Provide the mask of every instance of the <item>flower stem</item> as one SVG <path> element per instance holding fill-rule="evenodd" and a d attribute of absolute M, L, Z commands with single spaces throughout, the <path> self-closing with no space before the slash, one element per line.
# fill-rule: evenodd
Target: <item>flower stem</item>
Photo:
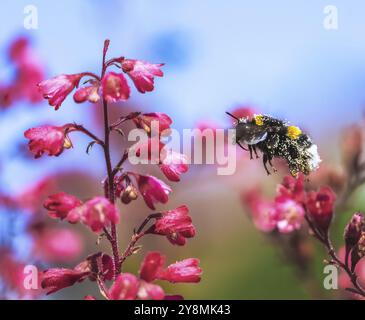
<path fill-rule="evenodd" d="M 110 151 L 110 129 L 107 100 L 103 99 L 103 105 L 104 127 L 104 153 L 107 170 L 107 177 L 108 188 L 104 188 L 105 195 L 111 203 L 115 204 L 114 187 L 114 178 L 111 160 Z M 111 244 L 113 256 L 114 268 L 114 277 L 121 273 L 121 267 L 119 255 L 118 240 L 116 225 L 113 223 L 111 223 L 111 231 L 108 239 Z M 102 65 L 101 76 L 101 80 L 104 76 L 107 68 L 106 61 L 106 56 L 110 41 L 107 39 L 104 43 Z"/>
<path fill-rule="evenodd" d="M 346 272 L 354 288 L 350 288 L 351 293 L 352 292 L 360 295 L 365 298 L 365 290 L 358 282 L 358 277 L 356 272 L 352 272 L 347 263 L 343 263 L 339 257 L 337 256 L 336 251 L 332 243 L 328 231 L 324 234 L 317 230 L 315 226 L 311 221 L 306 213 L 305 218 L 308 223 L 310 228 L 314 234 L 315 237 L 326 247 L 328 254 L 332 259 L 332 263 L 336 265 L 339 268 Z"/>
<path fill-rule="evenodd" d="M 115 200 L 114 193 L 114 182 L 113 173 L 110 154 L 110 143 L 109 139 L 110 135 L 109 123 L 108 114 L 108 108 L 107 103 L 104 98 L 103 102 L 104 124 L 104 130 L 105 128 L 104 137 L 104 152 L 108 178 L 108 185 L 106 197 L 108 198 L 110 202 L 114 204 Z M 111 244 L 112 248 L 114 264 L 114 272 L 115 278 L 120 272 L 120 262 L 118 244 L 118 238 L 115 224 L 111 222 L 111 237 L 109 240 Z"/>
<path fill-rule="evenodd" d="M 134 234 L 133 235 L 129 244 L 122 255 L 120 259 L 120 265 L 122 265 L 127 258 L 131 255 L 132 255 L 135 249 L 135 246 L 139 239 L 143 237 L 145 234 L 146 233 L 143 232 Z"/>

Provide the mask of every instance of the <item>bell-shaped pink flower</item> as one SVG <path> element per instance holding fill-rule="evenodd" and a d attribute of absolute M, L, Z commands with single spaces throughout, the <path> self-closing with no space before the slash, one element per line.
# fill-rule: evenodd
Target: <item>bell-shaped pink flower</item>
<path fill-rule="evenodd" d="M 264 232 L 271 232 L 276 228 L 277 224 L 277 212 L 275 202 L 264 199 L 261 194 L 260 191 L 255 188 L 255 189 L 250 190 L 242 195 L 243 204 L 247 205 L 250 210 L 252 219 L 257 229 Z"/>
<path fill-rule="evenodd" d="M 139 279 L 135 276 L 133 274 L 127 273 L 121 273 L 117 278 L 112 286 L 109 291 L 109 298 L 112 300 L 134 300 L 136 299 L 139 288 Z"/>
<path fill-rule="evenodd" d="M 103 197 L 97 196 L 86 202 L 81 206 L 77 207 L 70 211 L 67 217 L 67 220 L 72 223 L 75 223 L 79 221 L 90 227 L 92 231 L 98 233 L 102 232 L 104 227 L 108 227 L 112 223 L 117 224 L 119 221 L 119 214 L 114 204 L 113 204 L 107 199 Z"/>
<path fill-rule="evenodd" d="M 81 74 L 64 75 L 64 74 L 55 77 L 41 82 L 38 85 L 40 91 L 45 99 L 47 99 L 50 105 L 55 107 L 55 111 L 59 108 L 68 95 L 71 93 L 74 88 L 78 86 L 80 80 L 83 76 L 82 72 Z"/>
<path fill-rule="evenodd" d="M 137 296 L 139 300 L 162 300 L 165 298 L 165 294 L 162 288 L 158 285 L 154 284 L 141 280 L 140 281 L 139 288 Z"/>
<path fill-rule="evenodd" d="M 154 87 L 154 76 L 162 77 L 163 73 L 160 68 L 165 64 L 154 64 L 143 61 L 130 59 L 125 59 L 122 63 L 122 67 L 123 71 L 127 73 L 134 83 L 138 91 L 142 93 L 153 91 Z"/>
<path fill-rule="evenodd" d="M 81 205 L 82 203 L 79 199 L 72 195 L 67 194 L 63 192 L 59 192 L 61 193 L 54 194 L 49 196 L 44 202 L 44 208 L 48 210 L 48 214 L 53 218 L 58 218 L 62 220 L 67 217 L 68 213 L 73 209 Z"/>
<path fill-rule="evenodd" d="M 97 103 L 100 99 L 99 92 L 98 94 L 99 89 L 99 85 L 95 82 L 94 84 L 77 89 L 73 96 L 75 102 L 78 103 L 82 103 L 88 101 L 92 103 Z"/>
<path fill-rule="evenodd" d="M 124 101 L 128 99 L 130 95 L 130 89 L 126 80 L 123 74 L 112 72 L 108 72 L 103 78 L 101 83 L 102 87 L 102 91 L 104 99 L 108 102 L 111 103 L 119 101 Z"/>
<path fill-rule="evenodd" d="M 62 126 L 62 127 L 47 125 L 41 126 L 29 129 L 24 133 L 25 138 L 30 140 L 28 145 L 30 151 L 34 154 L 35 158 L 40 158 L 45 152 L 50 156 L 57 156 L 61 154 L 65 148 L 67 149 L 72 147 L 72 141 L 68 138 L 67 133 L 74 130 L 68 126 Z"/>
<path fill-rule="evenodd" d="M 303 206 L 295 201 L 289 198 L 286 199 L 282 198 L 276 201 L 277 219 L 277 227 L 280 233 L 289 233 L 300 229 L 301 226 L 304 219 L 305 212 Z"/>
<path fill-rule="evenodd" d="M 166 153 L 159 166 L 161 170 L 164 174 L 168 180 L 176 182 L 180 181 L 180 175 L 188 171 L 188 161 L 185 155 L 171 150 L 168 150 Z"/>
<path fill-rule="evenodd" d="M 139 190 L 144 199 L 146 204 L 150 209 L 155 210 L 155 203 L 163 203 L 163 204 L 167 203 L 169 193 L 172 191 L 171 188 L 162 181 L 157 178 L 153 176 L 147 175 L 136 175 Z"/>
<path fill-rule="evenodd" d="M 277 189 L 278 197 L 290 198 L 294 200 L 299 203 L 304 204 L 305 202 L 306 197 L 306 193 L 304 189 L 304 176 L 303 174 L 299 174 L 297 178 L 292 177 L 291 175 L 285 176 L 282 183 L 278 185 Z"/>
<path fill-rule="evenodd" d="M 162 212 L 162 216 L 156 219 L 156 221 L 151 230 L 152 233 L 166 236 L 169 241 L 173 244 L 178 245 L 184 245 L 186 242 L 186 238 L 191 238 L 195 236 L 195 227 L 193 226 L 191 217 L 189 215 L 189 210 L 187 206 L 183 205 L 173 210 Z"/>
<path fill-rule="evenodd" d="M 170 265 L 164 270 L 159 274 L 159 279 L 168 281 L 174 283 L 178 283 L 182 282 L 187 283 L 195 283 L 200 282 L 201 278 L 202 270 L 199 266 L 199 260 L 194 258 L 188 258 Z"/>
<path fill-rule="evenodd" d="M 158 276 L 165 262 L 165 257 L 163 256 L 158 252 L 149 252 L 145 257 L 141 265 L 140 272 L 139 270 L 140 278 L 144 280 L 144 281 L 151 282 L 158 278 Z"/>
<path fill-rule="evenodd" d="M 307 198 L 306 206 L 310 220 L 312 221 L 314 225 L 323 235 L 327 232 L 331 222 L 333 216 L 334 206 L 336 196 L 330 187 L 323 187 L 317 192 L 312 191 L 308 193 Z"/>
<path fill-rule="evenodd" d="M 166 135 L 169 131 L 172 121 L 170 117 L 167 114 L 156 112 L 152 113 L 148 113 L 138 115 L 140 116 L 135 117 L 132 119 L 135 124 L 137 128 L 145 130 L 149 135 L 153 135 L 152 128 L 154 123 L 155 127 L 153 128 L 158 129 L 158 134 L 154 134 L 154 136 Z"/>
<path fill-rule="evenodd" d="M 53 293 L 59 290 L 73 285 L 77 282 L 81 282 L 87 278 L 90 272 L 71 269 L 59 268 L 54 268 L 46 270 L 42 275 L 41 287 L 48 290 L 47 294 Z"/>
<path fill-rule="evenodd" d="M 11 83 L 5 85 L 1 83 L 0 94 L 0 106 L 6 107 L 18 100 L 24 99 L 32 103 L 37 103 L 42 100 L 42 96 L 38 90 L 37 85 L 40 82 L 44 79 L 44 66 L 41 60 L 32 47 L 28 39 L 24 37 L 18 37 L 11 45 L 8 51 L 9 58 L 14 63 L 15 67 L 14 74 L 15 76 L 11 82 Z"/>

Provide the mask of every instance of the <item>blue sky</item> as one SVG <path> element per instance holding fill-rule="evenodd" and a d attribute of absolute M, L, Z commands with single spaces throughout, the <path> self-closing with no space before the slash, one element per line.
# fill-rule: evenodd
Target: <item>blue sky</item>
<path fill-rule="evenodd" d="M 26 34 L 32 38 L 34 45 L 46 62 L 49 76 L 61 73 L 72 73 L 86 70 L 99 71 L 102 45 L 105 38 L 111 38 L 110 55 L 121 55 L 158 62 L 165 62 L 165 78 L 156 80 L 156 90 L 151 94 L 139 95 L 134 90 L 132 100 L 146 109 L 166 112 L 171 115 L 177 128 L 191 127 L 201 119 L 211 119 L 226 124 L 224 111 L 238 104 L 251 104 L 258 107 L 264 112 L 288 119 L 318 133 L 317 126 L 333 124 L 338 126 L 360 118 L 365 102 L 365 1 L 284 0 L 268 1 L 212 1 L 206 0 L 164 1 L 160 0 L 92 1 L 31 1 L 38 9 L 39 29 L 26 31 L 23 26 L 23 10 L 29 1 L 8 1 L 0 3 L 0 79 L 6 78 L 9 73 L 4 51 L 13 37 L 19 34 Z M 29 126 L 52 119 L 60 122 L 83 119 L 87 110 L 84 106 L 75 106 L 70 98 L 56 114 L 46 104 L 30 113 L 21 105 L 3 115 L 0 120 L 0 131 L 3 141 L 0 151 L 7 149 L 13 139 L 22 139 L 22 132 Z M 323 29 L 324 7 L 330 3 L 338 8 L 339 29 L 330 31 Z M 73 153 L 67 160 L 81 161 L 78 153 Z M 33 175 L 48 166 L 48 162 L 42 167 L 34 167 Z M 11 165 L 20 170 L 15 159 Z M 50 170 L 60 163 L 50 164 Z"/>

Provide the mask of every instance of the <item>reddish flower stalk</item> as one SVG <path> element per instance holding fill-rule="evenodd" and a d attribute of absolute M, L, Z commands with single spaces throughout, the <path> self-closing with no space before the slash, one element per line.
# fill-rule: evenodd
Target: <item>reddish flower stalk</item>
<path fill-rule="evenodd" d="M 308 217 L 306 213 L 306 220 L 310 228 L 314 235 L 324 246 L 326 248 L 331 259 L 328 263 L 336 265 L 339 268 L 343 270 L 348 276 L 354 288 L 347 288 L 345 289 L 351 292 L 360 295 L 365 298 L 365 289 L 359 284 L 358 280 L 358 276 L 354 270 L 348 265 L 348 261 L 346 258 L 345 263 L 341 261 L 341 259 L 337 256 L 336 251 L 330 239 L 328 231 L 324 236 L 321 233 Z"/>
<path fill-rule="evenodd" d="M 76 103 L 88 102 L 96 103 L 101 96 L 103 113 L 104 137 L 101 139 L 80 124 L 68 124 L 61 127 L 51 126 L 43 126 L 28 130 L 24 136 L 30 140 L 29 147 L 37 158 L 43 155 L 58 156 L 67 148 L 73 146 L 67 134 L 76 131 L 81 132 L 93 140 L 88 144 L 87 153 L 95 142 L 102 147 L 104 154 L 107 176 L 103 183 L 105 197 L 97 196 L 83 201 L 74 196 L 62 192 L 49 196 L 44 205 L 51 217 L 67 221 L 74 224 L 80 222 L 99 235 L 99 241 L 104 235 L 110 243 L 112 251 L 112 258 L 102 253 L 91 256 L 73 269 L 55 268 L 45 272 L 42 284 L 44 288 L 51 289 L 50 293 L 84 280 L 88 278 L 97 282 L 101 294 L 107 299 L 163 299 L 165 295 L 163 289 L 156 285 L 130 274 L 122 273 L 122 265 L 127 258 L 138 251 L 140 247 L 135 244 L 146 234 L 156 234 L 165 235 L 173 244 L 184 245 L 185 239 L 195 236 L 195 230 L 186 205 L 174 210 L 150 214 L 133 234 L 129 244 L 120 256 L 117 229 L 119 214 L 116 205 L 117 199 L 126 204 L 137 198 L 140 193 L 147 206 L 153 210 L 156 202 L 164 203 L 168 202 L 168 194 L 172 191 L 170 187 L 154 176 L 146 176 L 133 172 L 124 172 L 122 166 L 128 158 L 128 149 L 123 151 L 121 159 L 114 166 L 111 161 L 110 138 L 112 131 L 122 131 L 118 126 L 130 120 L 139 128 L 142 122 L 150 135 L 151 121 L 156 121 L 159 128 L 168 129 L 172 121 L 167 115 L 160 113 L 142 114 L 138 112 L 133 112 L 113 123 L 109 122 L 108 103 L 129 99 L 130 89 L 123 73 L 107 72 L 108 67 L 117 66 L 130 76 L 139 92 L 153 91 L 154 77 L 164 75 L 159 69 L 163 64 L 151 64 L 134 60 L 128 60 L 131 64 L 126 68 L 121 68 L 125 58 L 117 58 L 105 61 L 110 41 L 106 39 L 104 46 L 101 72 L 100 76 L 87 72 L 70 75 L 61 75 L 42 82 L 39 88 L 44 97 L 57 110 L 70 93 L 75 90 L 74 99 Z M 188 258 L 170 268 L 164 277 L 169 281 L 178 281 L 182 275 L 189 274 L 194 280 L 182 278 L 186 282 L 199 282 L 201 272 L 198 259 Z M 181 175 L 188 170 L 187 164 L 182 162 L 185 156 L 178 154 L 173 155 L 182 161 L 177 164 L 166 157 L 161 159 L 162 149 L 157 164 L 163 166 L 163 172 L 170 181 L 179 181 Z M 85 76 L 92 78 L 83 83 L 88 85 L 79 88 L 80 79 Z M 105 281 L 113 279 L 114 283 L 111 288 L 106 288 Z M 165 146 L 157 135 L 154 140 L 161 148 Z M 149 221 L 155 219 L 154 224 L 144 231 Z M 132 290 L 128 295 L 122 293 L 128 288 Z M 88 295 L 86 299 L 95 299 Z"/>
<path fill-rule="evenodd" d="M 110 134 L 110 127 L 108 113 L 108 108 L 107 101 L 103 97 L 103 104 L 104 126 L 104 154 L 106 163 L 108 180 L 108 191 L 105 191 L 105 197 L 109 199 L 111 203 L 115 204 L 114 193 L 114 179 L 112 166 L 111 162 L 110 151 L 110 144 L 109 140 Z M 120 273 L 121 266 L 119 260 L 118 238 L 116 230 L 116 226 L 113 222 L 111 225 L 111 238 L 109 238 L 110 243 L 111 243 L 114 260 L 114 276 Z M 102 67 L 101 78 L 105 75 L 106 67 L 105 60 L 110 41 L 105 39 L 103 53 Z"/>

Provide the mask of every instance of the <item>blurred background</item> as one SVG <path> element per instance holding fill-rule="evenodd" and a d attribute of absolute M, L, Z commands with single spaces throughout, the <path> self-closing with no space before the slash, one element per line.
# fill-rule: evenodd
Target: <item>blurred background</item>
<path fill-rule="evenodd" d="M 20 36 L 29 39 L 30 45 L 44 66 L 45 77 L 84 71 L 99 72 L 103 42 L 107 38 L 111 40 L 108 56 L 123 56 L 155 62 L 164 62 L 164 77 L 156 80 L 155 91 L 141 96 L 134 90 L 128 103 L 112 106 L 114 119 L 133 110 L 166 112 L 172 118 L 176 129 L 193 128 L 203 122 L 215 123 L 223 129 L 233 125 L 224 112 L 239 106 L 249 106 L 264 113 L 288 120 L 306 129 L 317 143 L 324 163 L 337 166 L 340 160 L 339 143 L 341 131 L 352 123 L 362 118 L 365 101 L 365 49 L 364 30 L 365 3 L 361 1 L 330 1 L 338 10 L 338 30 L 327 30 L 323 25 L 327 0 L 227 1 L 161 1 L 124 0 L 116 1 L 76 0 L 54 1 L 32 1 L 38 12 L 38 29 L 24 29 L 25 8 L 30 1 L 1 1 L 0 9 L 0 83 L 12 82 L 16 72 L 9 59 L 9 47 Z M 240 154 L 237 172 L 231 176 L 217 176 L 214 165 L 194 165 L 183 177 L 181 182 L 173 185 L 173 192 L 168 204 L 160 209 L 173 208 L 182 204 L 188 205 L 198 234 L 183 247 L 172 247 L 164 238 L 152 237 L 143 240 L 142 254 L 134 255 L 126 265 L 126 271 L 136 272 L 145 252 L 156 249 L 167 255 L 169 263 L 188 257 L 199 257 L 204 272 L 201 284 L 164 286 L 169 293 L 180 294 L 189 299 L 291 299 L 325 297 L 332 296 L 323 289 L 315 289 L 288 264 L 269 240 L 253 227 L 240 201 L 241 192 L 257 184 L 263 184 L 269 198 L 274 196 L 276 185 L 285 173 L 267 177 L 259 162 L 249 162 L 247 154 Z M 56 158 L 44 157 L 35 161 L 27 152 L 23 132 L 30 127 L 47 123 L 62 124 L 75 121 L 100 131 L 100 105 L 76 105 L 69 97 L 56 113 L 44 100 L 33 104 L 23 99 L 0 111 L 0 189 L 5 194 L 24 195 L 31 184 L 51 176 L 56 181 L 57 189 L 83 197 L 100 194 L 105 169 L 101 152 L 95 146 L 90 156 L 86 154 L 87 139 L 75 135 L 73 149 Z M 149 212 L 143 201 L 139 200 L 127 206 L 121 206 L 120 242 L 125 244 L 134 228 Z M 90 231 L 63 223 L 63 229 L 77 229 L 83 246 L 66 264 L 50 259 L 46 266 L 73 266 L 85 256 L 108 246 L 96 245 L 96 237 Z M 85 282 L 62 291 L 50 298 L 79 299 L 85 294 L 97 294 L 95 283 Z M 25 236 L 14 245 L 22 256 L 29 254 L 29 239 Z M 322 279 L 321 258 L 325 252 L 319 250 L 313 273 L 320 285 Z M 3 231 L 3 244 L 13 243 L 16 237 Z M 120 142 L 113 143 L 114 161 L 120 153 Z M 144 172 L 161 174 L 152 168 L 143 168 Z M 353 202 L 359 210 L 364 204 Z"/>

